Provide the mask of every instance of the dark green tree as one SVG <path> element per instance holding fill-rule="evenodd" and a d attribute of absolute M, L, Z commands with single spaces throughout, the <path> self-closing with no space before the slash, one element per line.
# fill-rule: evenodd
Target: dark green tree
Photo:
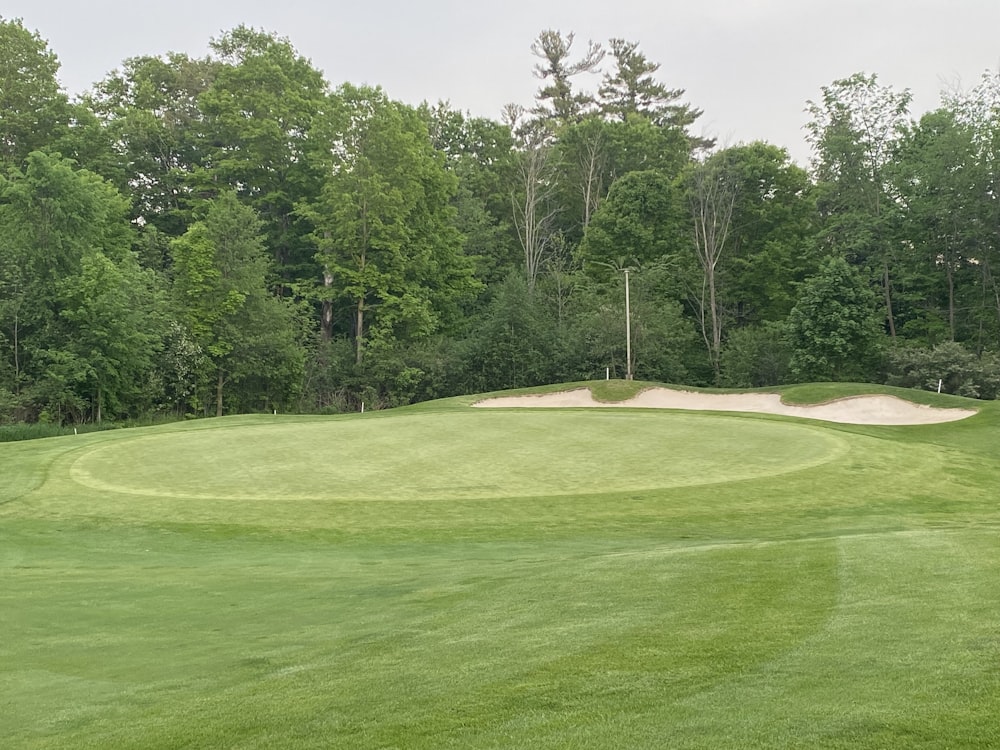
<path fill-rule="evenodd" d="M 788 382 L 791 353 L 788 344 L 784 322 L 767 321 L 761 324 L 754 324 L 732 330 L 728 335 L 720 356 L 720 385 L 730 388 L 755 388 L 778 385 Z"/>
<path fill-rule="evenodd" d="M 829 249 L 865 269 L 881 286 L 886 327 L 891 337 L 895 338 L 897 312 L 894 295 L 895 260 L 899 247 L 899 203 L 891 190 L 892 184 L 889 174 L 903 129 L 907 122 L 911 95 L 908 90 L 897 92 L 890 87 L 880 85 L 876 76 L 859 73 L 822 88 L 821 102 L 809 102 L 808 110 L 812 118 L 807 127 L 814 154 L 814 169 L 818 187 L 818 205 L 824 220 L 822 237 Z"/>
<path fill-rule="evenodd" d="M 432 107 L 425 104 L 418 109 L 426 122 L 433 147 L 445 155 L 445 166 L 458 180 L 453 203 L 456 209 L 456 225 L 463 237 L 465 255 L 475 260 L 477 277 L 487 282 L 499 281 L 517 264 L 519 253 L 517 236 L 512 223 L 510 197 L 509 193 L 516 166 L 513 135 L 508 125 L 485 118 L 472 117 L 452 108 L 443 102 Z"/>
<path fill-rule="evenodd" d="M 731 254 L 723 257 L 719 270 L 723 317 L 728 328 L 768 321 L 784 321 L 794 303 L 796 287 L 817 270 L 818 262 L 814 238 L 819 225 L 813 186 L 806 171 L 794 164 L 784 148 L 758 141 L 723 149 L 716 158 L 723 158 L 734 182 L 735 192 Z"/>
<path fill-rule="evenodd" d="M 603 274 L 598 268 L 616 261 L 624 265 L 650 265 L 658 263 L 677 251 L 679 242 L 683 239 L 679 223 L 677 190 L 673 180 L 659 171 L 649 170 L 630 172 L 615 182 L 606 199 L 596 211 L 579 248 L 579 257 L 586 270 Z"/>
<path fill-rule="evenodd" d="M 902 138 L 893 173 L 896 189 L 906 207 L 906 219 L 900 231 L 908 241 L 899 253 L 898 294 L 908 300 L 909 317 L 902 324 L 904 334 L 929 344 L 977 335 L 983 321 L 980 289 L 978 267 L 985 244 L 983 206 L 988 203 L 987 173 L 977 156 L 973 128 L 958 121 L 952 111 L 942 109 L 925 115 L 907 131 Z"/>
<path fill-rule="evenodd" d="M 301 382 L 304 357 L 294 316 L 287 303 L 269 294 L 267 289 L 268 263 L 262 235 L 262 223 L 251 208 L 241 204 L 234 192 L 226 191 L 210 202 L 204 218 L 192 224 L 185 234 L 171 242 L 175 300 L 184 322 L 192 337 L 206 357 L 210 372 L 204 374 L 214 394 L 215 415 L 221 416 L 226 402 L 226 386 L 258 381 L 252 398 L 231 398 L 237 409 L 266 408 L 279 397 L 283 400 L 296 392 Z M 254 402 L 262 387 L 266 396 Z"/>
<path fill-rule="evenodd" d="M 714 144 L 712 140 L 690 135 L 689 129 L 701 115 L 702 111 L 678 101 L 685 93 L 684 89 L 670 88 L 653 76 L 662 66 L 649 60 L 640 50 L 637 42 L 630 42 L 620 38 L 612 38 L 609 43 L 615 66 L 614 71 L 605 73 L 598 92 L 601 110 L 606 117 L 624 122 L 635 116 L 659 127 L 687 135 L 691 148 L 707 148 Z"/>
<path fill-rule="evenodd" d="M 672 267 L 663 264 L 629 268 L 629 327 L 626 326 L 625 283 L 621 263 L 614 262 L 602 266 L 595 264 L 589 268 L 587 280 L 579 285 L 572 299 L 562 356 L 566 363 L 562 379 L 574 380 L 604 377 L 607 368 L 616 377 L 625 377 L 629 370 L 626 359 L 630 347 L 632 356 L 632 371 L 635 378 L 674 383 L 697 382 L 703 380 L 704 358 L 693 323 L 684 313 Z M 631 333 L 631 348 L 627 343 L 626 335 Z"/>
<path fill-rule="evenodd" d="M 977 210 L 976 220 L 967 227 L 968 236 L 974 247 L 974 254 L 970 255 L 970 271 L 976 271 L 975 297 L 966 297 L 963 303 L 964 313 L 972 327 L 978 329 L 974 335 L 977 349 L 996 349 L 1000 344 L 1000 244 L 1000 138 L 1000 75 L 995 70 L 984 73 L 978 85 L 968 91 L 955 93 L 945 98 L 945 108 L 954 115 L 957 126 L 971 134 L 978 186 L 975 191 L 976 197 L 969 204 Z M 963 213 L 968 216 L 968 205 Z"/>
<path fill-rule="evenodd" d="M 555 381 L 559 370 L 559 348 L 549 311 L 539 295 L 532 293 L 521 273 L 512 273 L 500 284 L 494 287 L 492 298 L 473 328 L 470 338 L 466 341 L 465 391 L 479 392 L 537 385 Z"/>
<path fill-rule="evenodd" d="M 671 178 L 677 176 L 690 159 L 690 142 L 681 130 L 657 125 L 638 115 L 631 114 L 624 122 L 592 116 L 561 128 L 552 149 L 552 192 L 559 210 L 554 215 L 553 230 L 562 234 L 570 247 L 578 244 L 599 207 L 606 200 L 616 181 L 634 172 L 657 171 Z"/>
<path fill-rule="evenodd" d="M 132 216 L 143 227 L 155 228 L 169 238 L 181 235 L 192 220 L 192 208 L 200 200 L 192 185 L 194 174 L 204 168 L 211 147 L 199 99 L 212 85 L 222 65 L 218 60 L 192 58 L 182 53 L 168 53 L 163 56 L 142 56 L 128 59 L 87 94 L 85 100 L 103 126 L 121 164 L 116 179 L 119 189 L 133 197 Z M 159 250 L 160 258 L 150 253 L 146 259 L 162 265 L 166 260 L 164 247 Z"/>
<path fill-rule="evenodd" d="M 331 98 L 326 135 L 334 160 L 318 198 L 300 204 L 300 210 L 316 228 L 312 236 L 325 282 L 319 293 L 324 304 L 323 329 L 328 340 L 334 334 L 334 309 L 350 309 L 350 314 L 340 321 L 340 328 L 354 339 L 356 364 L 362 364 L 366 347 L 399 339 L 426 337 L 458 321 L 462 300 L 477 291 L 470 259 L 462 254 L 462 239 L 455 226 L 454 198 L 457 180 L 445 167 L 444 155 L 433 148 L 424 122 L 416 111 L 389 99 L 380 89 L 360 88 L 345 84 Z"/>
<path fill-rule="evenodd" d="M 240 25 L 210 43 L 222 63 L 209 87 L 197 100 L 205 120 L 205 129 L 212 145 L 196 184 L 199 189 L 211 191 L 221 184 L 235 190 L 244 202 L 253 207 L 263 222 L 268 245 L 284 284 L 314 278 L 317 272 L 308 235 L 312 229 L 294 209 L 298 203 L 318 195 L 329 160 L 329 147 L 311 133 L 328 104 L 328 86 L 322 74 L 284 38 Z"/>
<path fill-rule="evenodd" d="M 68 277 L 60 285 L 60 321 L 66 330 L 64 354 L 80 364 L 76 383 L 78 392 L 87 396 L 92 420 L 100 423 L 107 413 L 114 417 L 125 415 L 137 416 L 152 410 L 155 405 L 149 398 L 150 375 L 165 334 L 165 308 L 160 297 L 156 279 L 151 272 L 141 270 L 134 256 L 128 254 L 114 261 L 100 251 L 91 251 L 82 257 L 79 275 Z"/>
<path fill-rule="evenodd" d="M 40 415 L 54 420 L 100 418 L 106 400 L 114 412 L 134 410 L 143 378 L 148 374 L 148 355 L 156 345 L 158 307 L 155 302 L 155 281 L 139 272 L 131 252 L 132 231 L 127 220 L 127 202 L 107 183 L 91 172 L 75 169 L 73 163 L 58 156 L 35 151 L 27 157 L 24 172 L 15 171 L 0 183 L 0 254 L 0 340 L 4 344 L 0 371 L 9 374 L 9 390 L 19 397 L 23 416 L 30 419 Z"/>
<path fill-rule="evenodd" d="M 534 74 L 544 83 L 536 95 L 537 105 L 534 112 L 538 117 L 551 123 L 555 127 L 579 121 L 596 104 L 593 96 L 587 93 L 574 91 L 571 79 L 584 73 L 595 73 L 605 54 L 599 43 L 589 42 L 586 52 L 576 60 L 571 59 L 575 36 L 573 32 L 565 34 L 557 30 L 548 29 L 541 32 L 531 46 L 532 54 L 541 61 L 535 65 Z"/>
<path fill-rule="evenodd" d="M 884 337 L 877 311 L 877 299 L 866 278 L 842 258 L 834 256 L 824 259 L 816 275 L 811 277 L 803 284 L 797 301 L 788 318 L 788 332 L 791 351 L 790 369 L 794 378 L 800 381 L 848 381 L 869 382 L 877 378 Z"/>

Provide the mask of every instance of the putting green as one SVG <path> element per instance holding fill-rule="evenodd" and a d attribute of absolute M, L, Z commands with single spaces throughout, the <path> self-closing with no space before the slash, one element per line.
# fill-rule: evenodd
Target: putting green
<path fill-rule="evenodd" d="M 277 418 L 207 430 L 183 430 L 103 443 L 78 455 L 71 467 L 72 480 L 91 488 L 139 496 L 217 499 L 372 500 L 466 499 L 604 493 L 719 483 L 785 473 L 821 464 L 844 454 L 849 446 L 844 438 L 825 428 L 742 417 L 625 411 L 561 410 L 388 415 L 367 419 L 298 420 Z"/>

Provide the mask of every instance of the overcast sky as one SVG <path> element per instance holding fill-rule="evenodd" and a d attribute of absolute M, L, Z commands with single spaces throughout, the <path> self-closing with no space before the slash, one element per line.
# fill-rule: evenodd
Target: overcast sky
<path fill-rule="evenodd" d="M 518 0 L 484 3 L 467 0 L 175 0 L 168 2 L 105 0 L 3 0 L 3 18 L 18 18 L 46 39 L 62 63 L 61 81 L 69 94 L 78 94 L 129 57 L 178 51 L 205 56 L 209 39 L 242 23 L 287 37 L 335 85 L 345 81 L 381 85 L 392 97 L 410 103 L 444 100 L 472 114 L 499 118 L 501 107 L 511 101 L 530 107 L 538 82 L 532 75 L 531 42 L 543 28 L 576 33 L 576 49 L 584 50 L 588 39 L 604 42 L 614 36 L 638 42 L 648 58 L 661 64 L 660 77 L 668 86 L 686 89 L 685 101 L 705 111 L 694 129 L 727 145 L 760 138 L 785 147 L 804 165 L 810 154 L 803 138 L 806 101 L 821 97 L 820 87 L 859 71 L 877 74 L 881 83 L 912 90 L 916 115 L 937 106 L 942 88 L 973 87 L 984 71 L 1000 68 L 1000 0 Z M 599 76 L 580 82 L 583 88 L 596 89 Z"/>

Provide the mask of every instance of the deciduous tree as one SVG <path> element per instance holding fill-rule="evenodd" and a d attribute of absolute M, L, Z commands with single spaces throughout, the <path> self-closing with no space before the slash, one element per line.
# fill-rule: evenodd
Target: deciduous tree
<path fill-rule="evenodd" d="M 320 139 L 311 136 L 328 103 L 328 85 L 320 71 L 296 51 L 289 40 L 241 25 L 212 41 L 212 48 L 222 62 L 209 89 L 199 96 L 199 106 L 204 115 L 206 131 L 213 145 L 207 157 L 205 172 L 200 175 L 199 188 L 210 190 L 220 182 L 232 189 L 257 212 L 264 224 L 267 243 L 285 283 L 314 277 L 316 270 L 307 236 L 311 230 L 294 209 L 296 204 L 318 194 L 329 156 Z"/>
<path fill-rule="evenodd" d="M 216 415 L 221 416 L 224 408 L 225 386 L 252 378 L 266 377 L 270 369 L 280 376 L 301 378 L 302 353 L 297 346 L 298 333 L 285 303 L 269 294 L 267 289 L 268 263 L 262 235 L 262 223 L 251 208 L 240 203 L 235 193 L 227 190 L 210 202 L 204 218 L 194 223 L 184 234 L 171 243 L 175 298 L 187 327 L 210 363 Z"/>
<path fill-rule="evenodd" d="M 29 31 L 19 19 L 5 20 L 0 16 L 0 161 L 19 168 L 32 150 L 57 149 L 56 141 L 65 135 L 68 129 L 69 110 L 68 99 L 58 83 L 57 74 L 60 66 L 56 56 L 37 32 Z"/>
<path fill-rule="evenodd" d="M 790 366 L 793 376 L 799 381 L 866 381 L 876 376 L 884 337 L 876 312 L 877 300 L 865 277 L 842 258 L 833 256 L 823 261 L 816 275 L 806 281 L 788 318 L 789 340 L 792 352 Z"/>
<path fill-rule="evenodd" d="M 334 159 L 318 199 L 300 204 L 300 210 L 316 227 L 313 237 L 324 276 L 324 296 L 330 307 L 344 302 L 353 310 L 350 331 L 354 339 L 356 364 L 362 363 L 366 346 L 382 338 L 419 337 L 438 331 L 456 318 L 461 300 L 476 289 L 470 260 L 461 254 L 461 237 L 455 227 L 455 213 L 452 204 L 457 179 L 444 168 L 444 156 L 433 149 L 424 122 L 416 111 L 389 99 L 381 90 L 344 84 L 332 97 L 327 137 Z"/>
<path fill-rule="evenodd" d="M 87 93 L 85 100 L 104 126 L 120 162 L 119 188 L 132 197 L 134 218 L 144 227 L 154 227 L 169 237 L 182 235 L 192 220 L 191 209 L 199 199 L 193 185 L 194 173 L 205 168 L 210 149 L 204 114 L 198 98 L 211 87 L 221 67 L 219 60 L 193 58 L 181 53 L 168 53 L 163 56 L 143 56 L 130 58 Z"/>
<path fill-rule="evenodd" d="M 808 125 L 809 139 L 815 151 L 814 169 L 819 185 L 819 205 L 826 219 L 824 234 L 833 251 L 868 269 L 881 286 L 886 325 L 891 337 L 896 336 L 896 315 L 893 291 L 893 265 L 898 244 L 896 220 L 898 205 L 891 192 L 892 183 L 888 171 L 893 160 L 900 136 L 907 121 L 911 94 L 908 89 L 898 92 L 891 87 L 880 85 L 876 76 L 859 73 L 822 88 L 821 102 L 809 102 L 808 109 L 812 119 Z"/>
<path fill-rule="evenodd" d="M 739 187 L 739 182 L 724 153 L 718 153 L 703 162 L 692 165 L 684 179 L 692 231 L 690 244 L 700 271 L 692 291 L 698 322 L 714 373 L 718 378 L 724 319 L 719 285 L 721 265 L 724 255 L 732 252 L 734 230 L 733 221 Z"/>

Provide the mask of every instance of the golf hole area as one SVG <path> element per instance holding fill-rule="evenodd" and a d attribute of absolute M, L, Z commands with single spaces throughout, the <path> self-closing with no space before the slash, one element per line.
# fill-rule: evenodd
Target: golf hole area
<path fill-rule="evenodd" d="M 482 499 L 626 492 L 738 481 L 796 471 L 833 460 L 848 451 L 848 441 L 834 430 L 786 421 L 719 415 L 621 410 L 500 410 L 463 413 L 404 413 L 364 418 L 301 419 L 274 417 L 211 429 L 181 430 L 106 442 L 81 453 L 70 468 L 73 481 L 94 489 L 140 496 L 217 499 L 367 501 Z"/>

